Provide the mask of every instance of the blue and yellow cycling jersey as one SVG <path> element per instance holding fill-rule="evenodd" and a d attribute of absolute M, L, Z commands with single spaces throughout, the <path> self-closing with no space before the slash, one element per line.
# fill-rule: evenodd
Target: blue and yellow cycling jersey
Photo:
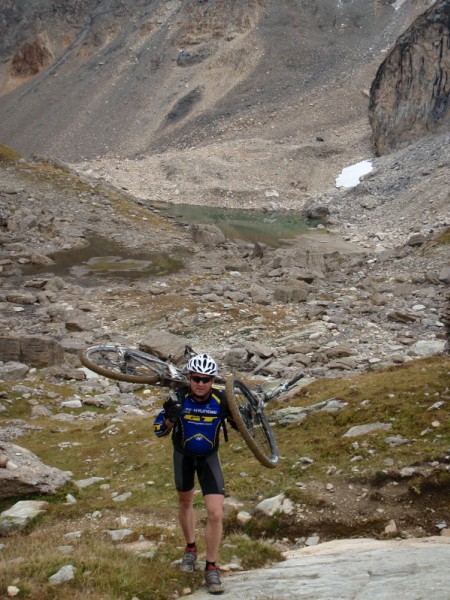
<path fill-rule="evenodd" d="M 207 455 L 216 449 L 219 444 L 219 435 L 222 419 L 229 415 L 223 412 L 226 404 L 220 391 L 213 390 L 212 394 L 206 402 L 197 402 L 189 393 L 179 394 L 181 409 L 180 417 L 173 429 L 172 439 L 175 448 L 187 454 L 196 456 Z M 165 410 L 163 409 L 156 418 L 153 425 L 155 434 L 159 437 L 169 434 L 170 430 L 165 423 Z"/>

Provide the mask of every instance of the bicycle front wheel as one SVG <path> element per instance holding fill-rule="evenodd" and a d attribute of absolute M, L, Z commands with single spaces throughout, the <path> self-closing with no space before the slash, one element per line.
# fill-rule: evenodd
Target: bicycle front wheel
<path fill-rule="evenodd" d="M 265 414 L 257 399 L 246 385 L 241 381 L 229 378 L 226 383 L 226 396 L 232 417 L 239 431 L 249 448 L 260 463 L 269 468 L 273 468 L 277 465 L 279 458 L 278 450 L 276 440 L 272 429 Z"/>
<path fill-rule="evenodd" d="M 136 350 L 114 345 L 100 345 L 88 348 L 80 353 L 79 357 L 82 364 L 91 370 L 99 374 L 109 378 L 125 382 L 154 384 L 163 381 L 167 376 L 167 370 L 164 362 L 157 358 L 149 354 Z"/>

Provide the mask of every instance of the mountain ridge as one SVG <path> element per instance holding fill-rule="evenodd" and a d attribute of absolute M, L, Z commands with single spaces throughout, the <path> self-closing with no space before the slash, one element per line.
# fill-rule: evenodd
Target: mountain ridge
<path fill-rule="evenodd" d="M 49 0 L 35 0 L 20 14 L 12 2 L 6 2 L 0 22 L 7 23 L 9 34 L 4 38 L 0 71 L 2 123 L 0 127 L 0 140 L 26 155 L 52 156 L 73 164 L 103 158 L 138 159 L 202 146 L 219 158 L 232 145 L 263 139 L 281 171 L 289 157 L 279 152 L 280 142 L 300 146 L 328 144 L 328 155 L 321 163 L 320 174 L 313 174 L 297 160 L 297 167 L 309 195 L 320 192 L 333 183 L 336 169 L 371 155 L 370 130 L 368 120 L 368 91 L 380 62 L 397 37 L 430 2 L 391 2 L 364 0 L 344 2 L 265 2 L 261 0 L 212 1 L 135 2 L 126 4 L 117 0 L 100 3 L 93 0 L 68 6 L 57 5 L 52 15 Z M 53 64 L 41 65 L 39 73 L 23 78 L 11 76 L 11 67 L 19 64 L 24 45 L 40 43 L 43 56 L 54 56 Z"/>

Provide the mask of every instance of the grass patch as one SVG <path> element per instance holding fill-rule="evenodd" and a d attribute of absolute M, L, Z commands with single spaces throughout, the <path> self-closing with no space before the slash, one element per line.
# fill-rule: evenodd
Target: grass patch
<path fill-rule="evenodd" d="M 287 464 L 292 467 L 300 456 L 310 456 L 315 462 L 307 468 L 308 474 L 319 478 L 332 465 L 348 474 L 352 473 L 353 467 L 350 459 L 358 454 L 364 457 L 362 471 L 372 475 L 382 467 L 387 457 L 392 457 L 398 467 L 417 461 L 431 460 L 450 447 L 449 406 L 450 393 L 448 389 L 450 362 L 445 356 L 414 361 L 401 367 L 367 373 L 350 379 L 335 379 L 318 381 L 301 390 L 292 401 L 290 405 L 307 406 L 333 398 L 347 403 L 347 408 L 335 413 L 318 412 L 310 415 L 301 423 L 275 429 L 281 452 Z M 344 438 L 344 434 L 353 426 L 382 422 L 392 428 L 388 431 L 376 431 L 362 438 Z M 394 448 L 387 446 L 385 438 L 392 436 L 401 436 L 411 442 Z M 440 408 L 430 409 L 436 402 L 443 399 Z M 283 407 L 279 402 L 276 408 Z"/>
<path fill-rule="evenodd" d="M 97 600 L 166 599 L 188 587 L 195 590 L 202 582 L 202 573 L 185 574 L 171 564 L 181 556 L 184 544 L 177 518 L 177 499 L 173 483 L 171 442 L 169 438 L 159 439 L 152 434 L 152 416 L 111 420 L 116 412 L 95 411 L 105 416 L 101 421 L 30 419 L 30 401 L 37 400 L 44 405 L 59 404 L 62 397 L 69 397 L 76 392 L 67 381 L 62 387 L 46 383 L 37 373 L 35 384 L 26 380 L 24 384 L 39 391 L 39 395 L 24 399 L 7 381 L 0 386 L 13 399 L 6 416 L 37 427 L 13 442 L 32 450 L 45 464 L 73 472 L 72 483 L 52 496 L 39 498 L 50 502 L 47 512 L 26 532 L 0 541 L 5 544 L 0 563 L 0 594 L 6 594 L 6 585 L 18 585 L 21 597 L 37 600 L 78 598 Z M 360 478 L 383 484 L 404 466 L 423 463 L 444 456 L 450 447 L 450 360 L 442 356 L 412 362 L 400 367 L 347 378 L 317 381 L 300 390 L 289 403 L 294 406 L 309 406 L 331 398 L 338 398 L 348 406 L 339 412 L 310 414 L 302 423 L 274 427 L 281 454 L 280 465 L 275 469 L 265 469 L 254 458 L 237 432 L 229 428 L 229 444 L 221 443 L 221 455 L 228 495 L 238 499 L 250 513 L 260 500 L 283 493 L 308 515 L 308 511 L 323 512 L 323 524 L 339 536 L 366 532 L 350 521 L 333 524 L 327 500 L 298 486 L 303 482 L 328 482 L 332 471 L 334 478 L 350 482 Z M 236 511 L 227 517 L 218 563 L 238 562 L 247 570 L 281 559 L 280 551 L 274 541 L 308 534 L 311 527 L 309 517 L 278 515 L 268 518 L 255 517 L 244 526 L 237 523 Z M 411 482 L 411 496 L 427 503 L 431 494 L 448 497 L 450 475 L 444 473 L 430 479 Z M 128 528 L 134 532 L 128 541 L 146 540 L 155 552 L 145 555 L 127 552 L 104 531 Z M 359 438 L 343 438 L 350 427 L 375 422 L 389 423 L 390 431 L 377 431 Z M 76 566 L 75 579 L 55 588 L 49 585 L 47 578 L 67 563 Z M 195 498 L 200 554 L 204 553 L 202 530 L 206 515 L 202 497 L 199 493 Z M 100 476 L 100 481 L 85 488 L 77 488 L 75 481 Z M 408 443 L 391 447 L 385 441 L 388 436 L 403 436 Z M 1 501 L 0 510 L 8 509 L 16 499 Z M 65 534 L 80 531 L 80 537 L 68 541 Z M 59 400 L 50 400 L 46 394 L 56 389 Z M 373 523 L 373 531 L 383 530 L 385 523 Z M 60 547 L 73 546 L 71 553 L 64 556 Z M 68 492 L 76 498 L 76 504 L 65 501 Z M 287 406 L 281 401 L 268 408 L 273 410 Z M 124 501 L 114 499 L 128 492 L 132 494 Z M 386 468 L 386 458 L 392 459 L 392 467 Z M 363 458 L 356 463 L 351 460 L 358 455 Z"/>
<path fill-rule="evenodd" d="M 3 162 L 8 163 L 12 163 L 16 162 L 22 158 L 22 157 L 19 153 L 12 149 L 4 145 L 0 144 L 0 161 Z"/>
<path fill-rule="evenodd" d="M 278 561 L 282 560 L 282 554 L 276 547 L 262 540 L 251 540 L 247 535 L 237 534 L 232 534 L 227 537 L 221 552 L 226 562 L 239 562 L 243 569 L 247 570 L 268 565 Z"/>
<path fill-rule="evenodd" d="M 35 532 L 28 537 L 25 545 L 22 540 L 9 550 L 4 550 L 4 562 L 8 563 L 8 581 L 17 581 L 23 597 L 28 597 L 37 600 L 52 598 L 68 599 L 75 597 L 123 599 L 136 596 L 143 600 L 162 600 L 167 598 L 167 589 L 179 590 L 191 584 L 187 575 L 171 567 L 171 562 L 176 557 L 175 553 L 160 552 L 155 543 L 155 557 L 140 556 L 121 549 L 119 544 L 113 543 L 108 535 L 96 532 L 84 532 L 81 537 L 67 540 L 64 536 L 66 532 L 63 528 L 55 528 L 50 532 L 46 529 L 45 536 L 40 532 Z M 63 566 L 69 564 L 75 566 L 75 578 L 55 588 L 47 579 Z M 16 558 L 27 554 L 27 562 L 17 562 Z M 69 554 L 63 554 L 62 548 L 70 546 Z"/>
<path fill-rule="evenodd" d="M 448 228 L 436 236 L 433 240 L 432 244 L 435 245 L 449 245 L 450 243 L 450 228 Z"/>

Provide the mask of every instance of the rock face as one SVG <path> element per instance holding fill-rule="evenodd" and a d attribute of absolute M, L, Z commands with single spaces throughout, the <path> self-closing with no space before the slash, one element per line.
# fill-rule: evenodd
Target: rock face
<path fill-rule="evenodd" d="M 32 43 L 27 43 L 13 56 L 11 67 L 12 74 L 16 76 L 26 76 L 35 75 L 48 66 L 52 61 L 52 57 L 51 53 L 40 40 L 36 40 Z"/>
<path fill-rule="evenodd" d="M 381 65 L 371 86 L 370 95 L 369 117 L 372 129 L 372 144 L 377 155 L 385 154 L 407 145 L 413 140 L 426 134 L 448 129 L 450 118 L 449 98 L 450 92 L 450 3 L 446 0 L 439 0 L 412 24 L 410 28 L 398 39 L 395 46 Z"/>
<path fill-rule="evenodd" d="M 230 600 L 272 598 L 287 600 L 331 600 L 353 598 L 387 600 L 397 596 L 405 600 L 412 600 L 419 597 L 437 600 L 447 600 L 450 577 L 446 562 L 450 555 L 450 545 L 447 538 L 432 538 L 395 541 L 385 541 L 356 539 L 335 541 L 289 553 L 286 560 L 267 569 L 237 573 L 224 578 L 227 591 L 226 598 Z M 202 588 L 189 597 L 193 600 L 206 600 L 210 595 Z"/>
<path fill-rule="evenodd" d="M 21 361 L 29 365 L 41 366 L 45 366 L 57 364 L 62 360 L 63 354 L 63 350 L 56 340 L 45 336 L 38 335 L 18 337 L 12 336 L 0 336 L 0 360 L 5 361 Z"/>
<path fill-rule="evenodd" d="M 63 472 L 58 469 L 44 465 L 33 453 L 19 446 L 10 443 L 0 442 L 0 499 L 15 497 L 29 494 L 38 493 L 48 494 L 53 493 L 59 488 L 69 481 L 71 474 L 67 472 Z"/>

